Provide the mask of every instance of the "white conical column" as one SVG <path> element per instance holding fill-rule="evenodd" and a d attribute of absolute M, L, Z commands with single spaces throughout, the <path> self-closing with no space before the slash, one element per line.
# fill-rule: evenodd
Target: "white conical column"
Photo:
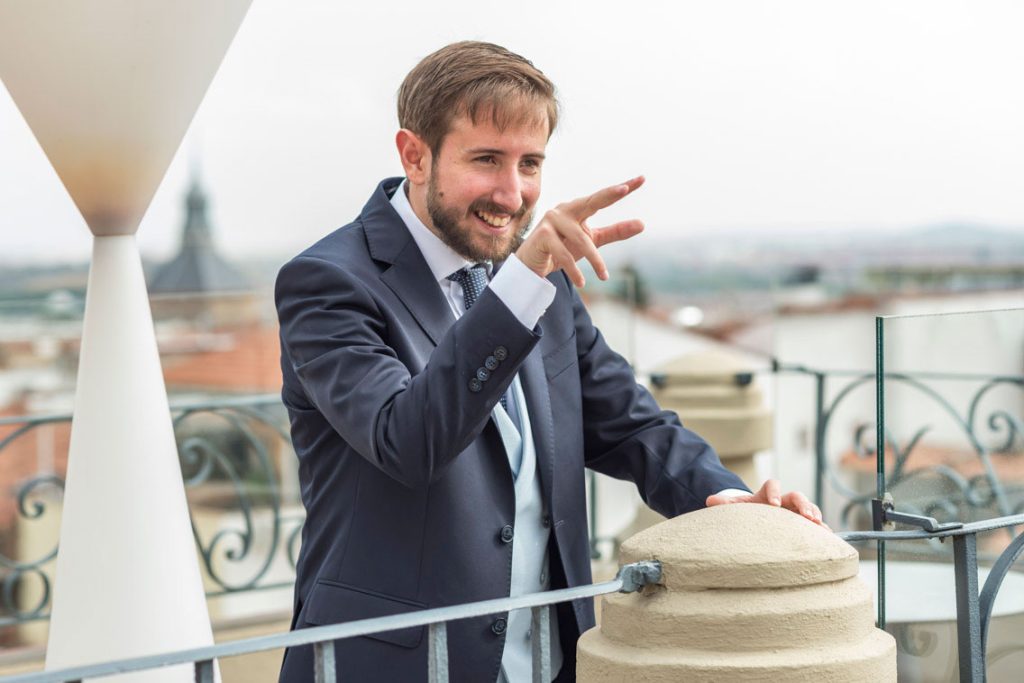
<path fill-rule="evenodd" d="M 69 3 L 59 0 L 4 0 L 0 5 L 0 76 L 96 238 L 90 272 L 46 665 L 51 669 L 212 644 L 213 640 L 192 535 L 144 279 L 134 233 L 242 19 L 251 0 L 97 0 Z M 193 681 L 191 667 L 185 666 L 122 677 L 117 680 Z"/>
<path fill-rule="evenodd" d="M 61 668 L 82 663 L 213 644 L 213 640 L 197 561 L 141 264 L 134 235 L 95 237 L 89 283 L 68 468 L 46 668 Z M 137 675 L 147 681 L 193 681 L 189 666 Z"/>

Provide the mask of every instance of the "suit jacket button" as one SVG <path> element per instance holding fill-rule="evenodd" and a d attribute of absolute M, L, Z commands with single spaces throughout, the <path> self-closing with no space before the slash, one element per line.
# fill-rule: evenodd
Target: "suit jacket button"
<path fill-rule="evenodd" d="M 474 393 L 480 392 L 483 386 L 481 381 L 476 377 L 470 379 L 468 386 L 469 390 Z"/>
<path fill-rule="evenodd" d="M 491 627 L 492 632 L 496 635 L 501 635 L 505 633 L 507 626 L 507 622 L 505 618 L 498 617 L 492 624 Z"/>
<path fill-rule="evenodd" d="M 506 347 L 502 346 L 499 346 L 494 349 L 493 355 L 497 361 L 504 361 L 508 356 L 508 351 Z"/>
<path fill-rule="evenodd" d="M 544 528 L 549 528 L 551 525 L 551 519 L 550 515 L 544 515 L 542 518 L 542 524 Z"/>
<path fill-rule="evenodd" d="M 499 365 L 499 361 L 492 355 L 486 358 L 484 363 L 484 367 L 488 370 L 492 371 L 496 369 Z"/>
<path fill-rule="evenodd" d="M 512 525 L 505 525 L 500 532 L 500 538 L 502 542 L 507 543 L 512 542 L 514 535 L 514 531 Z"/>
<path fill-rule="evenodd" d="M 476 370 L 476 378 L 482 382 L 487 381 L 490 377 L 490 373 L 486 368 L 481 367 Z"/>

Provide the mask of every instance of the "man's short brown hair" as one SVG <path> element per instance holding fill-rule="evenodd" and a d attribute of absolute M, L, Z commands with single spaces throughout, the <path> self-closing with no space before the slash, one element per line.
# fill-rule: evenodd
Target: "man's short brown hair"
<path fill-rule="evenodd" d="M 495 44 L 472 41 L 464 41 L 451 44 L 427 56 L 406 76 L 398 92 L 398 116 L 400 126 L 413 132 L 425 141 L 436 156 L 453 120 L 460 115 L 468 115 L 475 125 L 481 117 L 489 116 L 498 129 L 533 122 L 539 105 L 545 108 L 549 135 L 554 131 L 558 116 L 558 106 L 553 83 L 527 59 Z"/>

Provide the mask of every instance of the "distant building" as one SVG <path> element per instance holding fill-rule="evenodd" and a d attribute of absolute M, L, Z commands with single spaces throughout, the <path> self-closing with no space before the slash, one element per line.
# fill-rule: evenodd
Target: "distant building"
<path fill-rule="evenodd" d="M 180 250 L 176 256 L 158 269 L 148 285 L 154 316 L 156 320 L 188 319 L 203 327 L 214 327 L 251 321 L 256 315 L 257 306 L 253 298 L 251 285 L 239 270 L 217 252 L 208 215 L 208 200 L 197 176 L 194 176 L 185 200 L 186 216 L 182 231 Z"/>

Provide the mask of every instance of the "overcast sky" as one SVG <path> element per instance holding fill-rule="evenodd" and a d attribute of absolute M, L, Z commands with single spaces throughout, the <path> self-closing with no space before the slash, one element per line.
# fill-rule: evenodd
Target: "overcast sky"
<path fill-rule="evenodd" d="M 495 41 L 528 57 L 555 81 L 563 106 L 563 119 L 548 149 L 541 208 L 644 172 L 648 185 L 606 217 L 641 217 L 649 224 L 646 240 L 740 229 L 803 231 L 864 227 L 902 229 L 951 220 L 979 221 L 1024 232 L 1024 2 L 763 1 L 635 2 L 528 0 L 508 4 L 483 0 L 371 2 L 255 0 L 139 230 L 140 249 L 149 258 L 164 258 L 176 249 L 191 157 L 198 157 L 210 193 L 217 239 L 225 253 L 235 256 L 289 256 L 356 215 L 380 178 L 401 172 L 394 146 L 396 89 L 406 72 L 424 55 L 449 42 L 465 38 Z M 0 87 L 0 262 L 86 258 L 92 237 L 6 91 Z"/>

